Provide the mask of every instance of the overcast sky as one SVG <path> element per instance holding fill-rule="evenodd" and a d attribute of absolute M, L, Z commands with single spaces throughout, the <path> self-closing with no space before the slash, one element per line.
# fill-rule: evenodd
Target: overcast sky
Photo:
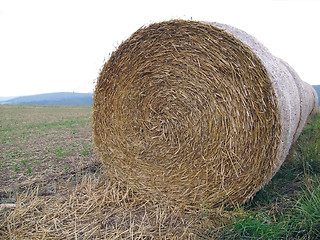
<path fill-rule="evenodd" d="M 94 83 L 104 62 L 120 43 L 127 38 L 140 27 L 155 22 L 173 19 L 188 19 L 218 22 L 232 25 L 243 30 L 257 38 L 261 42 L 276 56 L 285 60 L 295 69 L 303 80 L 313 85 L 320 84 L 320 76 L 319 72 L 320 64 L 320 0 L 211 0 L 205 1 L 199 0 L 187 1 L 161 0 L 156 1 L 138 0 L 127 1 L 117 0 L 108 1 L 92 0 L 0 0 L 0 96 L 16 96 L 63 91 L 92 92 L 94 88 Z"/>

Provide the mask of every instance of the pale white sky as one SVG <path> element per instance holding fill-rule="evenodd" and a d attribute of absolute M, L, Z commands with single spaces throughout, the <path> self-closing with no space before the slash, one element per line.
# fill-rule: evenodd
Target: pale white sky
<path fill-rule="evenodd" d="M 188 1 L 161 0 L 156 1 L 146 0 L 133 0 L 129 1 L 117 0 L 108 1 L 92 0 L 0 0 L 0 96 L 14 96 L 63 91 L 92 92 L 94 88 L 94 83 L 104 62 L 120 43 L 127 38 L 141 26 L 160 21 L 180 18 L 225 23 L 239 28 L 254 36 L 261 42 L 276 56 L 288 62 L 298 73 L 303 80 L 313 85 L 320 84 L 319 70 L 320 66 L 320 0 L 198 0 Z"/>

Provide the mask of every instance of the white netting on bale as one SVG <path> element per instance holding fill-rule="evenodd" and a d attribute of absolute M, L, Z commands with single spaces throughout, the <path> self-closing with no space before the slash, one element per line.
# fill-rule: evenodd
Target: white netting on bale
<path fill-rule="evenodd" d="M 274 173 L 276 173 L 284 161 L 292 144 L 299 136 L 309 116 L 317 107 L 318 97 L 313 87 L 301 80 L 297 73 L 292 69 L 288 63 L 272 55 L 267 48 L 260 43 L 256 38 L 241 30 L 228 25 L 217 23 L 212 23 L 215 25 L 227 31 L 245 44 L 260 58 L 267 70 L 271 80 L 278 99 L 279 113 L 281 121 L 281 142 L 279 148 L 278 157 L 279 161 L 274 168 Z"/>

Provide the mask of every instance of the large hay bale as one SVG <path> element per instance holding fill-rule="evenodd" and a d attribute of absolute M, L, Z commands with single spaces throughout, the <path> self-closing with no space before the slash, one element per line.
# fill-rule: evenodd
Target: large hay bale
<path fill-rule="evenodd" d="M 94 95 L 93 117 L 94 142 L 110 176 L 153 200 L 182 204 L 186 207 L 198 207 L 203 204 L 209 206 L 241 204 L 250 198 L 273 177 L 287 156 L 290 147 L 314 107 L 315 98 L 309 85 L 301 81 L 291 68 L 281 60 L 272 56 L 257 40 L 242 31 L 226 25 L 182 20 L 174 20 L 165 22 L 156 23 L 140 29 L 118 47 L 104 66 L 99 76 Z"/>

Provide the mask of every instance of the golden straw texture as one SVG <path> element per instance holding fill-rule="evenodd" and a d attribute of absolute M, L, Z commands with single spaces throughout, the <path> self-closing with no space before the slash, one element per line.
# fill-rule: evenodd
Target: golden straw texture
<path fill-rule="evenodd" d="M 164 201 L 190 208 L 205 206 L 214 207 L 223 204 L 230 206 L 244 203 L 269 181 L 279 166 L 279 149 L 281 134 L 281 123 L 277 96 L 268 72 L 260 58 L 245 44 L 228 32 L 209 23 L 179 20 L 156 23 L 140 29 L 118 47 L 104 66 L 99 76 L 94 95 L 93 118 L 94 142 L 108 172 L 112 178 L 156 201 Z"/>

